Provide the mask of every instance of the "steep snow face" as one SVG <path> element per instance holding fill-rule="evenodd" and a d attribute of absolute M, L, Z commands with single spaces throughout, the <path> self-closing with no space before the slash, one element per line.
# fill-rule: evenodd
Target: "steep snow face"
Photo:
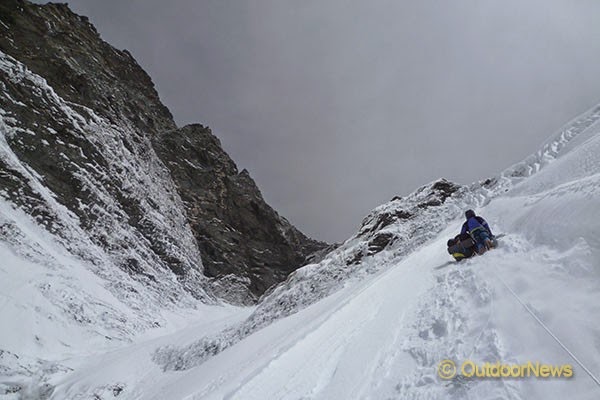
<path fill-rule="evenodd" d="M 64 246 L 83 256 L 92 252 L 82 247 L 82 237 L 88 237 L 93 244 L 101 245 L 113 263 L 124 269 L 146 272 L 149 282 L 158 265 L 181 274 L 200 275 L 201 269 L 200 257 L 175 188 L 166 169 L 155 155 L 148 139 L 142 134 L 125 126 L 112 124 L 85 107 L 70 104 L 57 95 L 44 79 L 30 71 L 22 64 L 4 53 L 0 53 L 0 73 L 2 89 L 0 96 L 0 164 L 2 168 L 2 197 L 14 203 L 35 217 L 53 233 L 60 237 Z M 19 109 L 43 110 L 46 118 L 26 119 L 21 117 Z"/>
<path fill-rule="evenodd" d="M 548 245 L 563 250 L 571 247 L 584 238 L 591 250 L 600 248 L 600 216 L 598 212 L 600 203 L 600 188 L 599 184 L 600 174 L 600 136 L 595 133 L 599 130 L 597 122 L 585 132 L 572 140 L 555 162 L 550 164 L 521 184 L 516 186 L 502 201 L 509 203 L 523 197 L 529 197 L 525 207 L 519 208 L 507 215 L 506 222 L 511 228 L 520 230 L 530 241 L 539 245 Z"/>
<path fill-rule="evenodd" d="M 597 377 L 600 373 L 600 326 L 594 317 L 600 310 L 600 275 L 597 268 L 600 253 L 598 204 L 600 183 L 600 106 L 570 123 L 537 153 L 487 182 L 462 189 L 446 182 L 430 185 L 403 199 L 396 199 L 368 215 L 358 233 L 321 262 L 304 267 L 265 297 L 247 321 L 183 346 L 171 340 L 171 346 L 163 347 L 152 358 L 161 366 L 185 371 L 157 372 L 140 385 L 138 378 L 124 379 L 111 372 L 112 367 L 81 369 L 78 376 L 58 383 L 55 398 L 84 398 L 121 379 L 124 399 L 264 399 L 330 398 L 499 399 L 559 398 L 596 399 L 600 389 L 586 371 Z M 437 375 L 438 362 L 445 360 L 521 364 L 529 361 L 557 365 L 572 364 L 575 377 L 570 379 L 456 379 L 443 382 Z M 489 221 L 496 232 L 506 233 L 498 249 L 459 264 L 448 264 L 445 242 L 461 228 L 463 207 L 476 208 Z M 114 360 L 117 365 L 134 362 L 125 350 Z M 429 230 L 419 229 L 435 216 L 443 221 Z M 392 233 L 392 239 L 372 241 L 383 233 Z M 453 188 L 439 193 L 440 186 Z"/>

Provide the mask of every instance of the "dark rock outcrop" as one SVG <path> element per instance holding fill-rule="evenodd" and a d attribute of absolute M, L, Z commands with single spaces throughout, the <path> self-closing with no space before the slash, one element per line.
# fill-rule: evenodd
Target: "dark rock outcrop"
<path fill-rule="evenodd" d="M 252 293 L 257 296 L 263 293 L 268 287 L 285 279 L 288 274 L 304 263 L 308 255 L 324 247 L 323 243 L 309 239 L 273 210 L 264 200 L 259 189 L 246 169 L 239 172 L 235 164 L 223 150 L 219 141 L 208 128 L 195 124 L 172 131 L 165 132 L 153 138 L 154 149 L 169 169 L 184 203 L 191 226 L 201 251 L 206 276 L 218 277 L 230 274 L 239 275 L 249 280 Z"/>
<path fill-rule="evenodd" d="M 90 243 L 105 252 L 115 266 L 159 290 L 167 273 L 172 273 L 185 289 L 204 299 L 206 290 L 236 301 L 251 302 L 270 286 L 285 279 L 290 272 L 303 265 L 307 256 L 326 245 L 307 238 L 267 205 L 247 171 L 240 172 L 209 130 L 197 124 L 178 129 L 169 111 L 161 102 L 150 78 L 127 51 L 119 51 L 103 41 L 88 20 L 71 12 L 65 4 L 36 5 L 23 0 L 5 0 L 0 3 L 0 183 L 0 196 L 35 218 L 74 252 L 88 258 L 101 257 L 86 248 Z"/>

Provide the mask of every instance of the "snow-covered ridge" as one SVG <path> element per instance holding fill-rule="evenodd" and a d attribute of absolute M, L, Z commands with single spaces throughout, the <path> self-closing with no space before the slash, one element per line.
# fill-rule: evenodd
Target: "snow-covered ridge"
<path fill-rule="evenodd" d="M 526 178 L 536 173 L 560 156 L 569 150 L 573 143 L 577 144 L 581 134 L 587 131 L 588 134 L 594 131 L 587 130 L 600 120 L 600 105 L 596 105 L 567 123 L 558 132 L 552 136 L 543 144 L 539 150 L 527 157 L 522 161 L 517 163 L 503 171 L 499 176 L 491 180 L 490 183 L 483 186 L 491 186 L 494 190 L 487 197 L 492 198 L 496 195 L 505 192 Z"/>

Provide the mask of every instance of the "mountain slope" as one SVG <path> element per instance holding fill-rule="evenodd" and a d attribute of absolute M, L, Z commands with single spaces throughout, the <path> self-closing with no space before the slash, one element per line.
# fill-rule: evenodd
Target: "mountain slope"
<path fill-rule="evenodd" d="M 592 373 L 598 374 L 600 328 L 595 320 L 600 292 L 597 267 L 600 255 L 598 210 L 600 106 L 579 117 L 529 158 L 490 180 L 463 187 L 441 179 L 373 210 L 354 237 L 324 256 L 290 274 L 312 251 L 325 245 L 306 238 L 269 207 L 246 171 L 240 172 L 208 129 L 199 125 L 177 128 L 146 75 L 129 54 L 106 45 L 90 24 L 63 5 L 36 6 L 21 0 L 0 2 L 0 260 L 0 396 L 11 399 L 311 398 L 597 398 L 597 387 L 581 366 L 575 365 L 575 380 L 439 382 L 435 371 L 438 360 L 574 362 L 522 306 L 521 300 Z M 459 265 L 438 269 L 448 259 L 444 242 L 458 230 L 465 207 L 477 207 L 497 231 L 508 232 L 499 249 Z M 236 307 L 220 302 L 252 303 L 262 294 L 256 307 Z"/>
<path fill-rule="evenodd" d="M 456 190 L 440 204 L 418 208 L 422 200 L 439 197 L 432 185 L 377 209 L 366 220 L 362 230 L 322 262 L 334 268 L 333 256 L 341 265 L 334 279 L 316 263 L 297 270 L 287 281 L 265 296 L 248 320 L 217 335 L 206 335 L 203 343 L 218 347 L 223 341 L 227 343 L 218 354 L 202 352 L 198 342 L 189 344 L 172 341 L 171 347 L 161 348 L 155 361 L 182 371 L 153 372 L 141 377 L 114 376 L 109 368 L 83 369 L 58 385 L 55 398 L 100 393 L 98 387 L 120 380 L 124 384 L 123 398 L 138 399 L 186 398 L 221 399 L 374 398 L 455 399 L 472 398 L 495 399 L 563 398 L 596 399 L 600 389 L 586 372 L 536 320 L 523 305 L 538 317 L 592 374 L 598 375 L 600 368 L 600 327 L 594 317 L 599 312 L 600 280 L 597 269 L 600 253 L 598 208 L 600 181 L 600 106 L 572 121 L 537 153 L 489 181 Z M 574 379 L 502 379 L 441 381 L 437 376 L 437 365 L 442 359 L 482 362 L 573 364 Z M 446 265 L 446 239 L 454 235 L 463 221 L 458 210 L 477 205 L 496 232 L 506 233 L 498 249 L 460 264 Z M 435 233 L 413 232 L 409 240 L 424 241 L 409 251 L 389 245 L 352 263 L 354 250 L 367 248 L 378 231 L 391 232 L 399 242 L 415 220 L 425 222 L 410 212 L 419 208 L 444 221 Z M 287 293 L 312 293 L 316 294 L 304 304 L 286 302 Z M 131 364 L 135 358 L 124 352 L 117 359 Z M 390 223 L 380 224 L 378 215 L 391 215 Z M 266 324 L 250 328 L 260 314 Z M 407 211 L 409 199 L 420 199 Z M 323 291 L 318 282 L 334 288 Z"/>

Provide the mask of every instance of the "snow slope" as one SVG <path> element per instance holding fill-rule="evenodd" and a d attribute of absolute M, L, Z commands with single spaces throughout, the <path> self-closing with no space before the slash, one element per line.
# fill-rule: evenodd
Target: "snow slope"
<path fill-rule="evenodd" d="M 127 347 L 80 365 L 76 373 L 55 380 L 54 399 L 114 398 L 107 389 L 119 383 L 118 399 L 406 399 L 598 399 L 600 387 L 561 345 L 566 347 L 592 375 L 600 376 L 600 277 L 600 128 L 600 106 L 571 122 L 538 152 L 485 185 L 475 185 L 454 195 L 441 207 L 449 222 L 413 252 L 401 252 L 392 246 L 359 261 L 369 272 L 358 273 L 355 268 L 324 295 L 317 286 L 313 300 L 287 313 L 267 305 L 276 303 L 287 290 L 300 295 L 322 272 L 322 263 L 304 267 L 264 299 L 252 315 L 260 314 L 262 308 L 276 314 L 267 324 L 231 341 L 231 327 L 212 337 L 230 341 L 214 355 L 198 357 L 191 342 L 207 334 L 187 331 L 184 338 L 169 336 L 134 349 Z M 444 359 L 481 362 L 573 364 L 573 379 L 469 379 L 444 381 L 437 377 L 437 364 Z M 479 203 L 478 213 L 486 217 L 495 231 L 506 233 L 498 249 L 460 264 L 446 264 L 445 241 L 459 229 L 462 221 L 455 208 Z M 148 353 L 166 343 L 179 350 L 179 360 L 196 360 L 178 371 L 160 369 Z M 406 231 L 406 221 L 401 218 L 384 229 Z M 144 376 L 123 366 L 139 364 L 148 367 Z M 553 338 L 527 310 L 535 314 L 558 339 Z M 345 243 L 356 249 L 358 236 Z M 394 202 L 379 209 L 390 210 Z M 299 291 L 295 282 L 302 281 Z"/>
<path fill-rule="evenodd" d="M 4 200 L 0 200 L 0 230 L 3 239 L 0 243 L 0 314 L 2 318 L 0 329 L 0 398 L 46 398 L 53 390 L 49 381 L 77 369 L 79 365 L 113 350 L 127 346 L 128 351 L 141 342 L 176 332 L 180 335 L 184 327 L 192 326 L 194 334 L 201 332 L 211 334 L 247 316 L 251 309 L 201 304 L 190 297 L 180 299 L 177 305 L 169 305 L 158 295 L 147 290 L 143 283 L 132 280 L 127 273 L 116 268 L 111 271 L 110 282 L 121 282 L 116 291 L 97 271 L 97 266 L 75 256 L 32 218 Z"/>

